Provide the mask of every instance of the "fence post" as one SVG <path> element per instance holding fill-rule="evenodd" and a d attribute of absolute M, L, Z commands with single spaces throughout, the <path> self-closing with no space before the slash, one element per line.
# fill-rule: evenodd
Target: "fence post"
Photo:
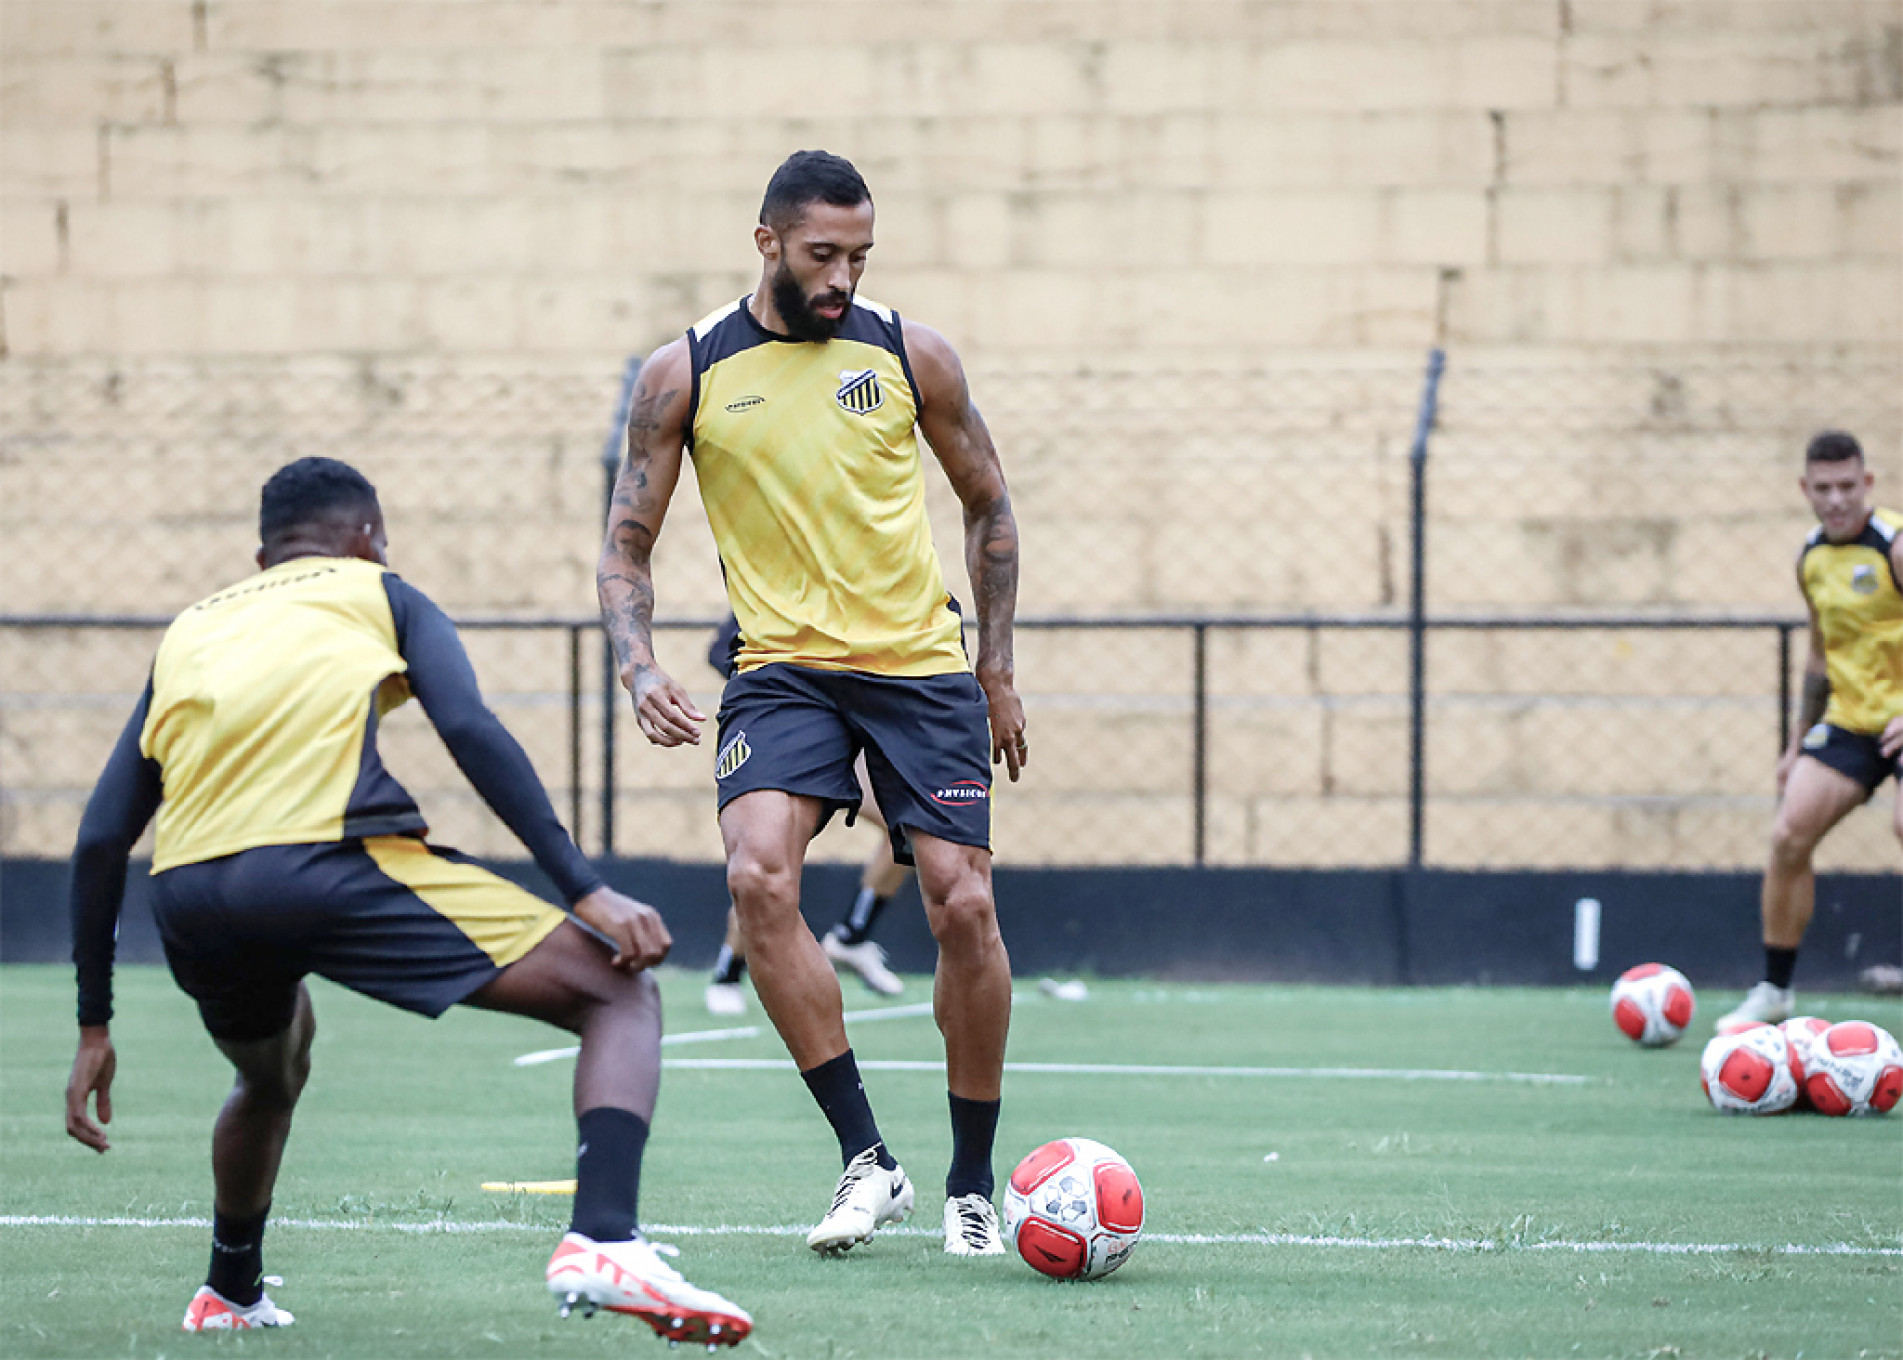
<path fill-rule="evenodd" d="M 616 802 L 615 776 L 617 715 L 619 702 L 618 668 L 614 649 L 604 636 L 601 683 L 602 720 L 601 856 L 613 858 Z M 624 369 L 615 418 L 604 444 L 601 459 L 603 471 L 602 520 L 605 525 L 611 506 L 635 390 L 642 362 L 638 355 L 628 359 Z"/>
<path fill-rule="evenodd" d="M 1779 675 L 1778 680 L 1779 704 L 1779 754 L 1788 749 L 1791 736 L 1791 711 L 1792 689 L 1791 685 L 1792 625 L 1785 624 L 1777 626 Z"/>
<path fill-rule="evenodd" d="M 1194 851 L 1194 864 L 1199 867 L 1204 865 L 1206 856 L 1207 795 L 1207 624 L 1198 623 L 1193 626 L 1193 748 L 1192 754 Z"/>
<path fill-rule="evenodd" d="M 582 833 L 583 786 L 582 781 L 582 633 L 584 625 L 574 624 L 567 628 L 569 648 L 569 696 L 568 735 L 569 741 L 570 833 L 579 845 Z"/>
<path fill-rule="evenodd" d="M 1425 478 L 1429 439 L 1436 420 L 1438 391 L 1446 356 L 1441 348 L 1430 350 L 1415 433 L 1410 453 L 1410 526 L 1411 572 L 1409 612 L 1409 753 L 1410 767 L 1408 868 L 1417 870 L 1423 862 L 1425 779 Z"/>

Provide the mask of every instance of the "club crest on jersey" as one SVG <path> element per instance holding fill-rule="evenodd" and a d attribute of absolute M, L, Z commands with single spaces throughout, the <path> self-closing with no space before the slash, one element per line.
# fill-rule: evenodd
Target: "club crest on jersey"
<path fill-rule="evenodd" d="M 1852 570 L 1850 586 L 1854 593 L 1865 596 L 1875 594 L 1879 586 L 1875 568 L 1867 564 L 1857 564 Z"/>
<path fill-rule="evenodd" d="M 835 395 L 836 400 L 843 409 L 858 415 L 866 415 L 882 406 L 884 398 L 876 371 L 869 369 L 840 371 L 841 384 Z"/>
<path fill-rule="evenodd" d="M 716 779 L 724 779 L 735 773 L 751 757 L 751 748 L 747 741 L 745 731 L 741 730 L 736 732 L 732 738 L 722 747 L 717 757 L 716 768 Z"/>

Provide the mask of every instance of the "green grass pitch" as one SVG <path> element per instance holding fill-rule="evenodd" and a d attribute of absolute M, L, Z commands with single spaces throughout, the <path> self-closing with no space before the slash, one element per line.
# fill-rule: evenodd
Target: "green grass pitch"
<path fill-rule="evenodd" d="M 942 1078 L 934 1071 L 868 1070 L 867 1083 L 889 1141 L 920 1187 L 920 1217 L 836 1262 L 815 1259 L 796 1236 L 823 1211 L 839 1166 L 828 1133 L 791 1070 L 672 1066 L 666 1075 L 643 1186 L 642 1217 L 691 1278 L 752 1310 L 757 1332 L 736 1354 L 767 1357 L 1402 1356 L 1858 1357 L 1903 1355 L 1903 1119 L 1721 1118 L 1699 1095 L 1695 1059 L 1710 1019 L 1735 998 L 1706 994 L 1694 1033 L 1674 1049 L 1642 1052 L 1616 1033 L 1600 990 L 1387 990 L 1098 982 L 1078 1005 L 1019 990 L 1010 1057 L 1024 1063 L 1476 1071 L 1488 1079 L 1023 1071 L 1007 1076 L 998 1172 L 1047 1138 L 1076 1133 L 1109 1142 L 1133 1162 L 1147 1191 L 1146 1239 L 1120 1274 L 1092 1285 L 1049 1282 L 1016 1260 L 945 1259 L 935 1236 L 948 1139 Z M 525 1021 L 461 1010 L 432 1025 L 318 983 L 315 1071 L 293 1134 L 265 1249 L 294 1329 L 236 1337 L 185 1338 L 177 1322 L 207 1263 L 208 1127 L 229 1079 L 192 1009 L 159 969 L 121 970 L 114 1149 L 102 1158 L 65 1139 L 59 1110 L 73 1039 L 70 970 L 12 966 L 0 979 L 0 1355 L 25 1356 L 566 1357 L 666 1354 L 643 1326 L 619 1317 L 557 1319 L 539 1272 L 566 1219 L 567 1199 L 485 1194 L 482 1181 L 572 1175 L 569 1063 L 516 1067 L 512 1058 L 565 1040 Z M 929 1018 L 898 1018 L 853 1029 L 862 1061 L 941 1058 Z M 731 1026 L 700 1011 L 698 973 L 666 972 L 671 1033 Z M 784 1057 L 771 1035 L 673 1046 L 670 1061 Z M 1852 997 L 1808 998 L 1816 1012 L 1903 1029 L 1903 1004 Z M 1510 1072 L 1585 1078 L 1557 1083 L 1499 1079 Z M 925 1000 L 929 980 L 913 978 L 904 1001 Z M 883 1006 L 850 984 L 849 1007 Z"/>

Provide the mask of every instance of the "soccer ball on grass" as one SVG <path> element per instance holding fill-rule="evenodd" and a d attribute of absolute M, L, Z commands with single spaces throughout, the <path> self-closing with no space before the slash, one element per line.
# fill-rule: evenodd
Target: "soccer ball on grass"
<path fill-rule="evenodd" d="M 1767 1024 L 1758 1024 L 1742 1030 L 1714 1037 L 1706 1046 L 1700 1060 L 1701 1083 L 1711 1104 L 1721 1112 L 1735 1114 L 1777 1114 L 1790 1108 L 1797 1098 L 1797 1086 L 1789 1066 L 1789 1046 L 1781 1029 Z"/>
<path fill-rule="evenodd" d="M 1011 1174 L 1003 1199 L 1003 1226 L 1006 1239 L 1032 1268 L 1055 1278 L 1081 1280 L 1102 1278 L 1126 1262 L 1140 1236 L 1144 1215 L 1142 1190 L 1130 1165 L 1112 1149 L 1093 1140 L 1073 1137 L 1048 1142 L 1025 1157 Z"/>
<path fill-rule="evenodd" d="M 1903 1049 L 1888 1031 L 1866 1021 L 1847 1021 L 1830 1026 L 1815 1037 L 1804 1063 L 1804 1090 L 1811 1103 L 1824 1114 L 1832 1116 L 1886 1114 L 1903 1096 Z"/>
<path fill-rule="evenodd" d="M 1797 1107 L 1802 1108 L 1809 1104 L 1806 1089 L 1807 1072 L 1806 1067 L 1811 1049 L 1816 1037 L 1829 1027 L 1830 1022 L 1814 1016 L 1795 1016 L 1777 1026 L 1785 1036 L 1788 1049 L 1788 1064 L 1798 1090 Z"/>
<path fill-rule="evenodd" d="M 1689 981 L 1676 969 L 1657 963 L 1646 963 L 1627 970 L 1615 981 L 1610 998 L 1612 1015 L 1621 1032 L 1644 1047 L 1661 1047 L 1675 1042 L 1690 1024 L 1695 1011 L 1695 997 Z"/>

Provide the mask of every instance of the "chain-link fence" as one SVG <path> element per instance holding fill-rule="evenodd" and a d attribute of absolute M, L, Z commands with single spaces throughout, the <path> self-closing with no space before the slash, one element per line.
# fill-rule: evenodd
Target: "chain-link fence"
<path fill-rule="evenodd" d="M 1781 684 L 1804 659 L 1792 563 L 1810 519 L 1795 486 L 1803 440 L 1824 424 L 1856 430 L 1870 452 L 1881 504 L 1903 503 L 1903 359 L 1739 354 L 1689 362 L 1451 356 L 1425 468 L 1421 668 L 1411 668 L 1412 441 L 1423 380 L 1420 355 L 1380 355 L 1235 368 L 1034 371 L 974 364 L 972 385 L 1004 453 L 1025 541 L 1018 672 L 1033 727 L 1032 769 L 995 801 L 998 851 L 1012 862 L 1358 865 L 1741 867 L 1758 863 L 1770 813 Z M 319 452 L 356 462 L 381 488 L 398 569 L 462 618 L 513 621 L 466 634 L 491 701 L 524 742 L 590 851 L 717 858 L 708 751 L 657 751 L 641 741 L 606 685 L 591 589 L 603 491 L 602 443 L 617 399 L 618 361 L 566 366 L 471 366 L 467 361 L 0 364 L 0 677 L 0 853 L 64 856 L 89 787 L 149 665 L 156 628 L 96 626 L 104 616 L 162 617 L 249 570 L 257 485 L 286 459 Z M 416 713 L 386 726 L 386 750 L 447 841 L 477 854 L 520 853 L 458 777 Z M 662 615 L 711 623 L 723 609 L 719 568 L 691 487 L 683 485 L 655 560 Z M 1864 809 L 1826 843 L 1825 864 L 1894 868 L 1887 809 Z M 705 626 L 663 631 L 660 657 L 710 712 L 720 683 L 705 662 Z M 954 590 L 963 591 L 957 504 L 932 476 L 931 511 Z M 863 854 L 869 833 L 827 832 L 815 852 L 831 859 Z"/>

